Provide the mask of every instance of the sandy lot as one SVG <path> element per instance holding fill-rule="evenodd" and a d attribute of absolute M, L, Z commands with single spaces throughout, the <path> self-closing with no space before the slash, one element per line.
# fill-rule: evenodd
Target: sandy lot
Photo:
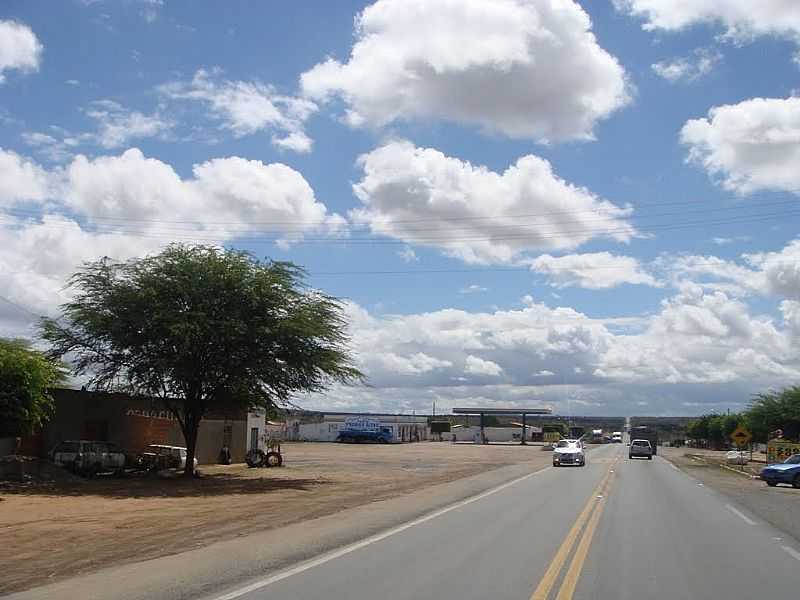
<path fill-rule="evenodd" d="M 324 515 L 377 500 L 381 500 L 507 465 L 531 462 L 532 468 L 547 465 L 551 455 L 538 447 L 436 443 L 397 445 L 288 444 L 284 444 L 285 466 L 279 469 L 249 469 L 244 465 L 202 467 L 203 477 L 192 481 L 168 480 L 137 476 L 86 480 L 70 477 L 37 485 L 0 483 L 0 533 L 5 552 L 0 553 L 0 593 L 7 593 L 121 563 L 148 559 L 242 535 Z"/>

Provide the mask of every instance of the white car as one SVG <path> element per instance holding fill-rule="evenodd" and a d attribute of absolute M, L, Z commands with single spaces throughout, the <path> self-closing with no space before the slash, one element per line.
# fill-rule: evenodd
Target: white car
<path fill-rule="evenodd" d="M 183 471 L 186 465 L 187 449 L 183 447 L 156 444 L 148 445 L 139 457 L 139 462 L 140 466 L 148 470 L 152 470 L 161 471 L 165 469 L 175 469 L 178 471 Z M 199 463 L 195 457 L 193 463 L 195 472 Z"/>
<path fill-rule="evenodd" d="M 585 466 L 586 462 L 584 447 L 583 443 L 579 440 L 573 439 L 563 439 L 558 442 L 553 452 L 553 466 L 556 467 L 564 465 L 572 465 Z"/>
<path fill-rule="evenodd" d="M 732 450 L 726 453 L 726 460 L 727 464 L 740 465 L 744 465 L 748 463 L 749 459 L 747 453 L 742 451 L 736 450 Z"/>
<path fill-rule="evenodd" d="M 104 472 L 114 472 L 120 474 L 124 473 L 126 458 L 124 451 L 112 443 L 100 441 L 76 440 L 69 440 L 61 442 L 55 446 L 51 452 L 53 462 L 76 473 L 89 476 Z"/>

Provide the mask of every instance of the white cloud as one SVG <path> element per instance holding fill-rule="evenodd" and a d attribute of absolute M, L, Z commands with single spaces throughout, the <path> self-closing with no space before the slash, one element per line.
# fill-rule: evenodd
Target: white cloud
<path fill-rule="evenodd" d="M 99 131 L 92 137 L 104 148 L 110 149 L 120 147 L 135 139 L 154 137 L 164 133 L 173 127 L 173 123 L 163 118 L 159 114 L 147 115 L 140 112 L 127 109 L 114 101 L 105 100 L 92 102 L 92 107 L 86 111 L 87 116 L 96 121 Z"/>
<path fill-rule="evenodd" d="M 713 237 L 712 242 L 717 245 L 727 245 L 739 242 L 747 242 L 752 240 L 752 236 L 736 236 L 734 237 Z"/>
<path fill-rule="evenodd" d="M 49 192 L 49 177 L 46 171 L 33 162 L 11 151 L 0 148 L 0 203 L 11 205 L 28 201 L 39 202 L 45 199 Z"/>
<path fill-rule="evenodd" d="M 718 179 L 725 188 L 741 194 L 747 194 L 761 190 L 789 191 L 800 194 L 800 171 L 797 167 L 800 160 L 800 98 L 792 97 L 784 99 L 753 98 L 734 105 L 717 106 L 710 109 L 707 118 L 689 120 L 681 130 L 681 140 L 689 149 L 689 161 L 700 165 L 712 176 Z"/>
<path fill-rule="evenodd" d="M 406 246 L 401 250 L 396 253 L 405 263 L 419 262 L 419 258 L 416 254 L 412 247 Z"/>
<path fill-rule="evenodd" d="M 759 270 L 758 282 L 763 282 L 762 292 L 794 299 L 800 299 L 800 240 L 794 240 L 778 252 L 769 252 L 744 255 L 749 263 Z"/>
<path fill-rule="evenodd" d="M 608 289 L 624 284 L 641 284 L 651 286 L 661 285 L 653 276 L 643 271 L 637 259 L 633 257 L 615 255 L 605 252 L 597 253 L 575 254 L 558 257 L 544 254 L 531 261 L 531 268 L 535 271 L 549 276 L 552 285 L 556 287 L 565 287 L 576 286 L 589 289 Z"/>
<path fill-rule="evenodd" d="M 689 56 L 676 58 L 652 64 L 651 68 L 656 74 L 671 83 L 682 82 L 693 82 L 709 74 L 722 59 L 722 54 L 712 48 L 698 48 Z"/>
<path fill-rule="evenodd" d="M 405 141 L 394 141 L 358 158 L 365 175 L 354 186 L 354 192 L 364 206 L 350 212 L 353 222 L 367 224 L 374 234 L 384 235 L 411 243 L 441 248 L 451 255 L 473 263 L 508 263 L 523 257 L 525 252 L 540 249 L 572 249 L 594 238 L 608 238 L 625 242 L 637 234 L 626 218 L 631 212 L 598 197 L 585 188 L 568 183 L 554 173 L 549 162 L 534 155 L 523 156 L 502 174 L 445 155 L 434 149 L 417 148 Z"/>
<path fill-rule="evenodd" d="M 22 72 L 31 72 L 39 69 L 43 47 L 34 32 L 26 25 L 15 21 L 5 20 L 0 20 L 0 85 L 5 81 L 5 72 L 11 70 L 18 70 Z"/>
<path fill-rule="evenodd" d="M 352 125 L 383 126 L 398 120 L 435 118 L 477 125 L 486 131 L 541 141 L 591 138 L 594 125 L 631 101 L 625 73 L 618 61 L 598 44 L 589 17 L 574 0 L 435 0 L 380 0 L 364 9 L 355 22 L 356 41 L 345 64 L 330 57 L 301 76 L 302 91 L 313 100 L 324 101 L 338 95 L 347 106 L 346 120 Z"/>
<path fill-rule="evenodd" d="M 307 231 L 336 232 L 344 219 L 328 212 L 301 174 L 282 163 L 268 164 L 236 157 L 213 159 L 194 166 L 191 177 L 181 178 L 169 164 L 145 156 L 136 148 L 117 156 L 103 156 L 93 159 L 78 155 L 68 166 L 49 171 L 9 151 L 0 151 L 0 203 L 37 202 L 42 213 L 39 218 L 7 217 L 0 231 L 0 290 L 14 302 L 35 314 L 52 314 L 66 298 L 62 292 L 67 277 L 85 261 L 103 256 L 121 259 L 150 253 L 173 241 L 229 242 L 252 231 L 264 232 L 266 223 L 292 223 L 272 230 L 274 235 L 287 242 L 298 239 Z M 20 309 L 0 308 L 0 333 L 27 331 L 32 317 Z"/>
<path fill-rule="evenodd" d="M 289 222 L 284 227 L 271 227 L 286 240 L 301 238 L 304 231 L 339 227 L 342 217 L 328 214 L 325 206 L 316 200 L 313 190 L 300 173 L 281 163 L 265 164 L 259 161 L 234 157 L 213 159 L 193 166 L 193 178 L 182 179 L 171 166 L 156 159 L 145 157 L 139 149 L 131 149 L 118 156 L 103 156 L 92 160 L 80 155 L 67 168 L 68 186 L 67 201 L 69 208 L 97 219 L 133 219 L 137 228 L 167 226 L 178 238 L 187 221 L 196 230 L 204 230 L 227 239 L 252 231 L 263 231 L 266 224 Z"/>
<path fill-rule="evenodd" d="M 459 294 L 467 294 L 480 293 L 488 291 L 488 288 L 475 284 L 471 284 L 459 290 Z"/>
<path fill-rule="evenodd" d="M 199 69 L 190 82 L 173 82 L 159 86 L 159 90 L 165 97 L 176 100 L 188 100 L 201 102 L 208 106 L 211 115 L 236 137 L 250 135 L 263 131 L 273 132 L 272 143 L 279 147 L 299 152 L 310 152 L 313 141 L 304 133 L 304 123 L 317 109 L 317 105 L 307 99 L 278 94 L 272 86 L 256 81 L 239 81 L 222 79 L 217 71 Z"/>
<path fill-rule="evenodd" d="M 498 376 L 502 374 L 503 370 L 498 364 L 492 361 L 482 359 L 476 356 L 468 355 L 465 360 L 464 373 L 469 375 L 492 376 Z"/>
<path fill-rule="evenodd" d="M 800 4 L 791 0 L 614 0 L 617 9 L 644 19 L 644 30 L 678 31 L 694 25 L 705 24 L 720 26 L 725 30 L 725 36 L 735 41 L 746 41 L 756 36 L 773 35 L 795 40 L 800 39 Z"/>
<path fill-rule="evenodd" d="M 752 391 L 794 382 L 800 375 L 800 352 L 796 343 L 800 329 L 800 301 L 786 301 L 782 304 L 783 326 L 769 317 L 752 313 L 746 304 L 719 291 L 708 292 L 693 283 L 685 283 L 675 295 L 663 302 L 659 313 L 638 319 L 642 324 L 615 332 L 621 319 L 595 319 L 569 308 L 552 308 L 532 302 L 518 310 L 475 312 L 447 309 L 427 313 L 376 317 L 354 303 L 346 305 L 354 352 L 360 367 L 368 374 L 372 389 L 341 392 L 359 407 L 379 406 L 390 396 L 402 402 L 413 402 L 430 394 L 443 399 L 437 406 L 473 403 L 490 406 L 512 401 L 522 404 L 553 402 L 566 409 L 567 383 L 571 404 L 594 407 L 599 413 L 629 408 L 628 402 L 647 400 L 666 413 L 686 412 L 681 402 L 722 402 L 725 393 L 737 392 L 726 400 L 746 404 Z M 339 392 L 326 393 L 321 405 L 343 399 Z M 545 377 L 560 385 L 542 384 Z M 492 377 L 492 384 L 488 386 L 485 377 Z"/>

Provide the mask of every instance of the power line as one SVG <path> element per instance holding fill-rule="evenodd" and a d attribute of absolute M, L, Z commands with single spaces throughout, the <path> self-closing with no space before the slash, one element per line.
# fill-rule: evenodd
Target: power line
<path fill-rule="evenodd" d="M 178 236 L 167 232 L 136 230 L 113 230 L 87 229 L 86 231 L 98 234 L 117 235 L 179 241 L 202 241 L 217 242 L 222 238 L 229 238 L 241 243 L 245 242 L 255 244 L 285 241 L 291 244 L 390 245 L 405 245 L 410 243 L 425 245 L 443 245 L 468 242 L 495 242 L 532 239 L 533 243 L 542 240 L 574 235 L 593 237 L 612 237 L 616 235 L 631 235 L 636 231 L 665 231 L 687 229 L 702 226 L 715 226 L 731 224 L 748 224 L 772 219 L 800 216 L 798 210 L 757 215 L 741 215 L 720 219 L 700 220 L 640 226 L 636 228 L 629 226 L 606 229 L 595 228 L 558 230 L 544 233 L 495 236 L 430 237 L 409 235 L 406 239 L 385 239 L 338 237 L 305 237 L 295 240 L 277 237 L 231 236 L 225 231 L 225 235 L 209 236 L 195 235 Z M 53 224 L 39 224 L 38 227 L 60 229 L 71 226 L 61 226 Z M 0 223 L 2 227 L 18 228 L 18 223 Z"/>

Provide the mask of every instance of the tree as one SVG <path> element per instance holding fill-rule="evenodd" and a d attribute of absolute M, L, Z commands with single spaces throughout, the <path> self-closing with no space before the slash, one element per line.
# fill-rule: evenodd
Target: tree
<path fill-rule="evenodd" d="M 65 372 L 60 362 L 52 360 L 40 352 L 31 349 L 27 341 L 0 339 L 0 435 L 19 435 L 33 432 L 51 417 L 54 405 L 50 390 L 64 380 Z"/>
<path fill-rule="evenodd" d="M 757 433 L 761 441 L 765 441 L 770 432 L 780 429 L 784 431 L 784 436 L 789 439 L 800 439 L 800 387 L 794 385 L 779 392 L 768 392 L 756 395 L 746 413 L 746 419 L 752 430 Z"/>
<path fill-rule="evenodd" d="M 200 421 L 211 406 L 228 409 L 258 407 L 269 408 L 286 402 L 294 393 L 320 391 L 333 382 L 348 384 L 364 378 L 350 359 L 342 304 L 336 299 L 304 286 L 304 271 L 290 262 L 258 261 L 248 253 L 208 246 L 171 245 L 158 255 L 119 263 L 106 259 L 86 264 L 69 282 L 76 291 L 74 299 L 62 306 L 63 316 L 60 320 L 42 320 L 42 336 L 51 343 L 52 356 L 71 355 L 74 373 L 87 376 L 91 387 L 103 390 L 121 389 L 160 399 L 179 422 L 187 446 L 186 476 L 191 475 Z"/>

